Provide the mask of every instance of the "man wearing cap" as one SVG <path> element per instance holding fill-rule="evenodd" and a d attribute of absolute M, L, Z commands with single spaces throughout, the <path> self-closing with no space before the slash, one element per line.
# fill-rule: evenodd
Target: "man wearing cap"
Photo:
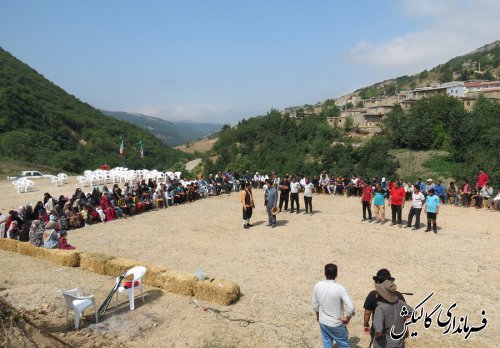
<path fill-rule="evenodd" d="M 430 189 L 434 189 L 434 185 L 435 186 L 432 179 L 430 177 L 427 181 L 427 184 L 425 186 L 424 195 L 427 196 L 429 192 Z"/>
<path fill-rule="evenodd" d="M 375 311 L 378 305 L 382 299 L 376 290 L 372 290 L 367 296 L 364 303 L 364 330 L 365 334 L 370 334 L 373 339 L 375 332 L 372 325 L 370 329 L 370 318 Z M 387 280 L 394 282 L 395 280 L 387 269 L 384 268 L 379 270 L 373 278 L 375 284 L 380 284 Z M 401 301 L 406 302 L 404 296 L 400 292 L 396 291 L 395 294 Z"/>
<path fill-rule="evenodd" d="M 324 269 L 326 280 L 319 281 L 314 288 L 312 299 L 312 307 L 316 314 L 316 318 L 320 325 L 320 330 L 322 335 L 324 348 L 331 348 L 335 341 L 339 348 L 346 348 L 350 347 L 348 332 L 346 326 L 355 312 L 354 306 L 345 288 L 340 284 L 335 281 L 337 274 L 337 266 L 332 263 L 328 263 Z M 347 309 L 344 314 L 344 304 Z"/>
<path fill-rule="evenodd" d="M 375 283 L 375 289 L 381 300 L 376 307 L 373 318 L 373 328 L 375 333 L 373 341 L 373 348 L 392 347 L 404 347 L 404 341 L 406 334 L 399 339 L 395 339 L 391 336 L 391 332 L 400 333 L 404 331 L 405 327 L 405 322 L 410 316 L 413 311 L 414 310 L 398 297 L 395 283 L 390 280 L 386 280 L 381 283 Z M 406 315 L 402 317 L 401 313 L 405 312 L 403 308 L 406 308 Z"/>

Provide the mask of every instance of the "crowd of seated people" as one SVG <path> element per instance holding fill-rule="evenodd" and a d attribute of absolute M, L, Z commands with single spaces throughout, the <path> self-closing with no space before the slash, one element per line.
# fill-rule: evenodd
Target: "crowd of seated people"
<path fill-rule="evenodd" d="M 10 238 L 32 243 L 37 246 L 68 248 L 73 248 L 67 241 L 66 230 L 81 228 L 94 223 L 111 221 L 150 211 L 193 202 L 201 198 L 228 193 L 239 188 L 239 181 L 234 179 L 230 173 L 224 175 L 220 172 L 206 180 L 202 177 L 196 180 L 184 181 L 169 178 L 164 182 L 158 183 L 152 179 L 138 181 L 132 185 L 125 183 L 121 188 L 119 184 L 115 184 L 110 188 L 106 185 L 93 187 L 91 192 L 85 193 L 80 188 L 76 189 L 72 196 L 66 196 L 62 195 L 56 198 L 47 193 L 43 194 L 43 200 L 38 201 L 34 206 L 30 204 L 19 207 L 18 211 L 10 210 L 8 216 L 0 215 L 0 238 Z"/>

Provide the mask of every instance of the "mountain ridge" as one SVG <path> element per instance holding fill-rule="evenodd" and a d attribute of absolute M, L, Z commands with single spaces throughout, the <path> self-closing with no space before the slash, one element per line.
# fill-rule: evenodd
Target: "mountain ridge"
<path fill-rule="evenodd" d="M 129 122 L 135 125 L 148 130 L 156 137 L 169 146 L 177 146 L 195 140 L 202 138 L 220 130 L 223 126 L 222 124 L 187 122 L 169 121 L 158 117 L 136 113 L 132 113 L 121 111 L 111 111 L 101 109 L 100 111 L 109 116 L 125 121 Z"/>

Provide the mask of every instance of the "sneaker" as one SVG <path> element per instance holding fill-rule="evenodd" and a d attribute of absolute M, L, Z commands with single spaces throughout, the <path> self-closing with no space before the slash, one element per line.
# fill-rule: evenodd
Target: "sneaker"
<path fill-rule="evenodd" d="M 245 229 L 249 229 L 248 225 L 244 225 L 243 228 Z"/>
<path fill-rule="evenodd" d="M 373 222 L 373 219 L 368 219 L 368 222 L 371 223 Z"/>
<path fill-rule="evenodd" d="M 393 222 L 391 222 L 390 226 L 393 226 L 397 224 Z"/>
<path fill-rule="evenodd" d="M 412 226 L 410 225 L 405 225 L 404 228 L 408 228 Z"/>
<path fill-rule="evenodd" d="M 412 230 L 418 230 L 420 228 L 413 227 Z"/>
<path fill-rule="evenodd" d="M 275 228 L 276 226 L 276 224 L 272 224 L 271 227 L 271 228 Z"/>
<path fill-rule="evenodd" d="M 430 232 L 432 230 L 430 229 L 426 229 L 425 232 Z"/>
<path fill-rule="evenodd" d="M 435 235 L 436 233 L 437 235 L 437 230 L 436 229 L 433 231 Z"/>
<path fill-rule="evenodd" d="M 292 210 L 289 212 L 292 214 L 295 212 Z"/>
<path fill-rule="evenodd" d="M 265 226 L 269 227 L 273 225 L 272 224 L 269 223 Z"/>
<path fill-rule="evenodd" d="M 362 218 L 361 221 L 362 222 L 367 221 L 366 218 Z"/>
<path fill-rule="evenodd" d="M 245 226 L 252 227 L 253 227 L 253 225 L 249 223 Z"/>

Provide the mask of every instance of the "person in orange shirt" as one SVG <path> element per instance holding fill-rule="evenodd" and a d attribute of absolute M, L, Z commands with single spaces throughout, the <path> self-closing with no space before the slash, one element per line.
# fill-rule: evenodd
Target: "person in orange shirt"
<path fill-rule="evenodd" d="M 396 216 L 397 218 L 397 223 L 400 228 L 402 228 L 402 209 L 404 208 L 405 198 L 405 191 L 402 186 L 400 181 L 396 181 L 393 188 L 390 191 L 389 205 L 391 206 L 392 216 L 392 221 L 391 226 L 396 224 Z"/>
<path fill-rule="evenodd" d="M 247 229 L 252 226 L 249 221 L 252 215 L 253 208 L 255 207 L 253 199 L 253 197 L 251 189 L 251 184 L 252 183 L 248 182 L 245 184 L 245 188 L 241 193 L 241 199 L 243 211 L 243 216 L 244 228 Z"/>

